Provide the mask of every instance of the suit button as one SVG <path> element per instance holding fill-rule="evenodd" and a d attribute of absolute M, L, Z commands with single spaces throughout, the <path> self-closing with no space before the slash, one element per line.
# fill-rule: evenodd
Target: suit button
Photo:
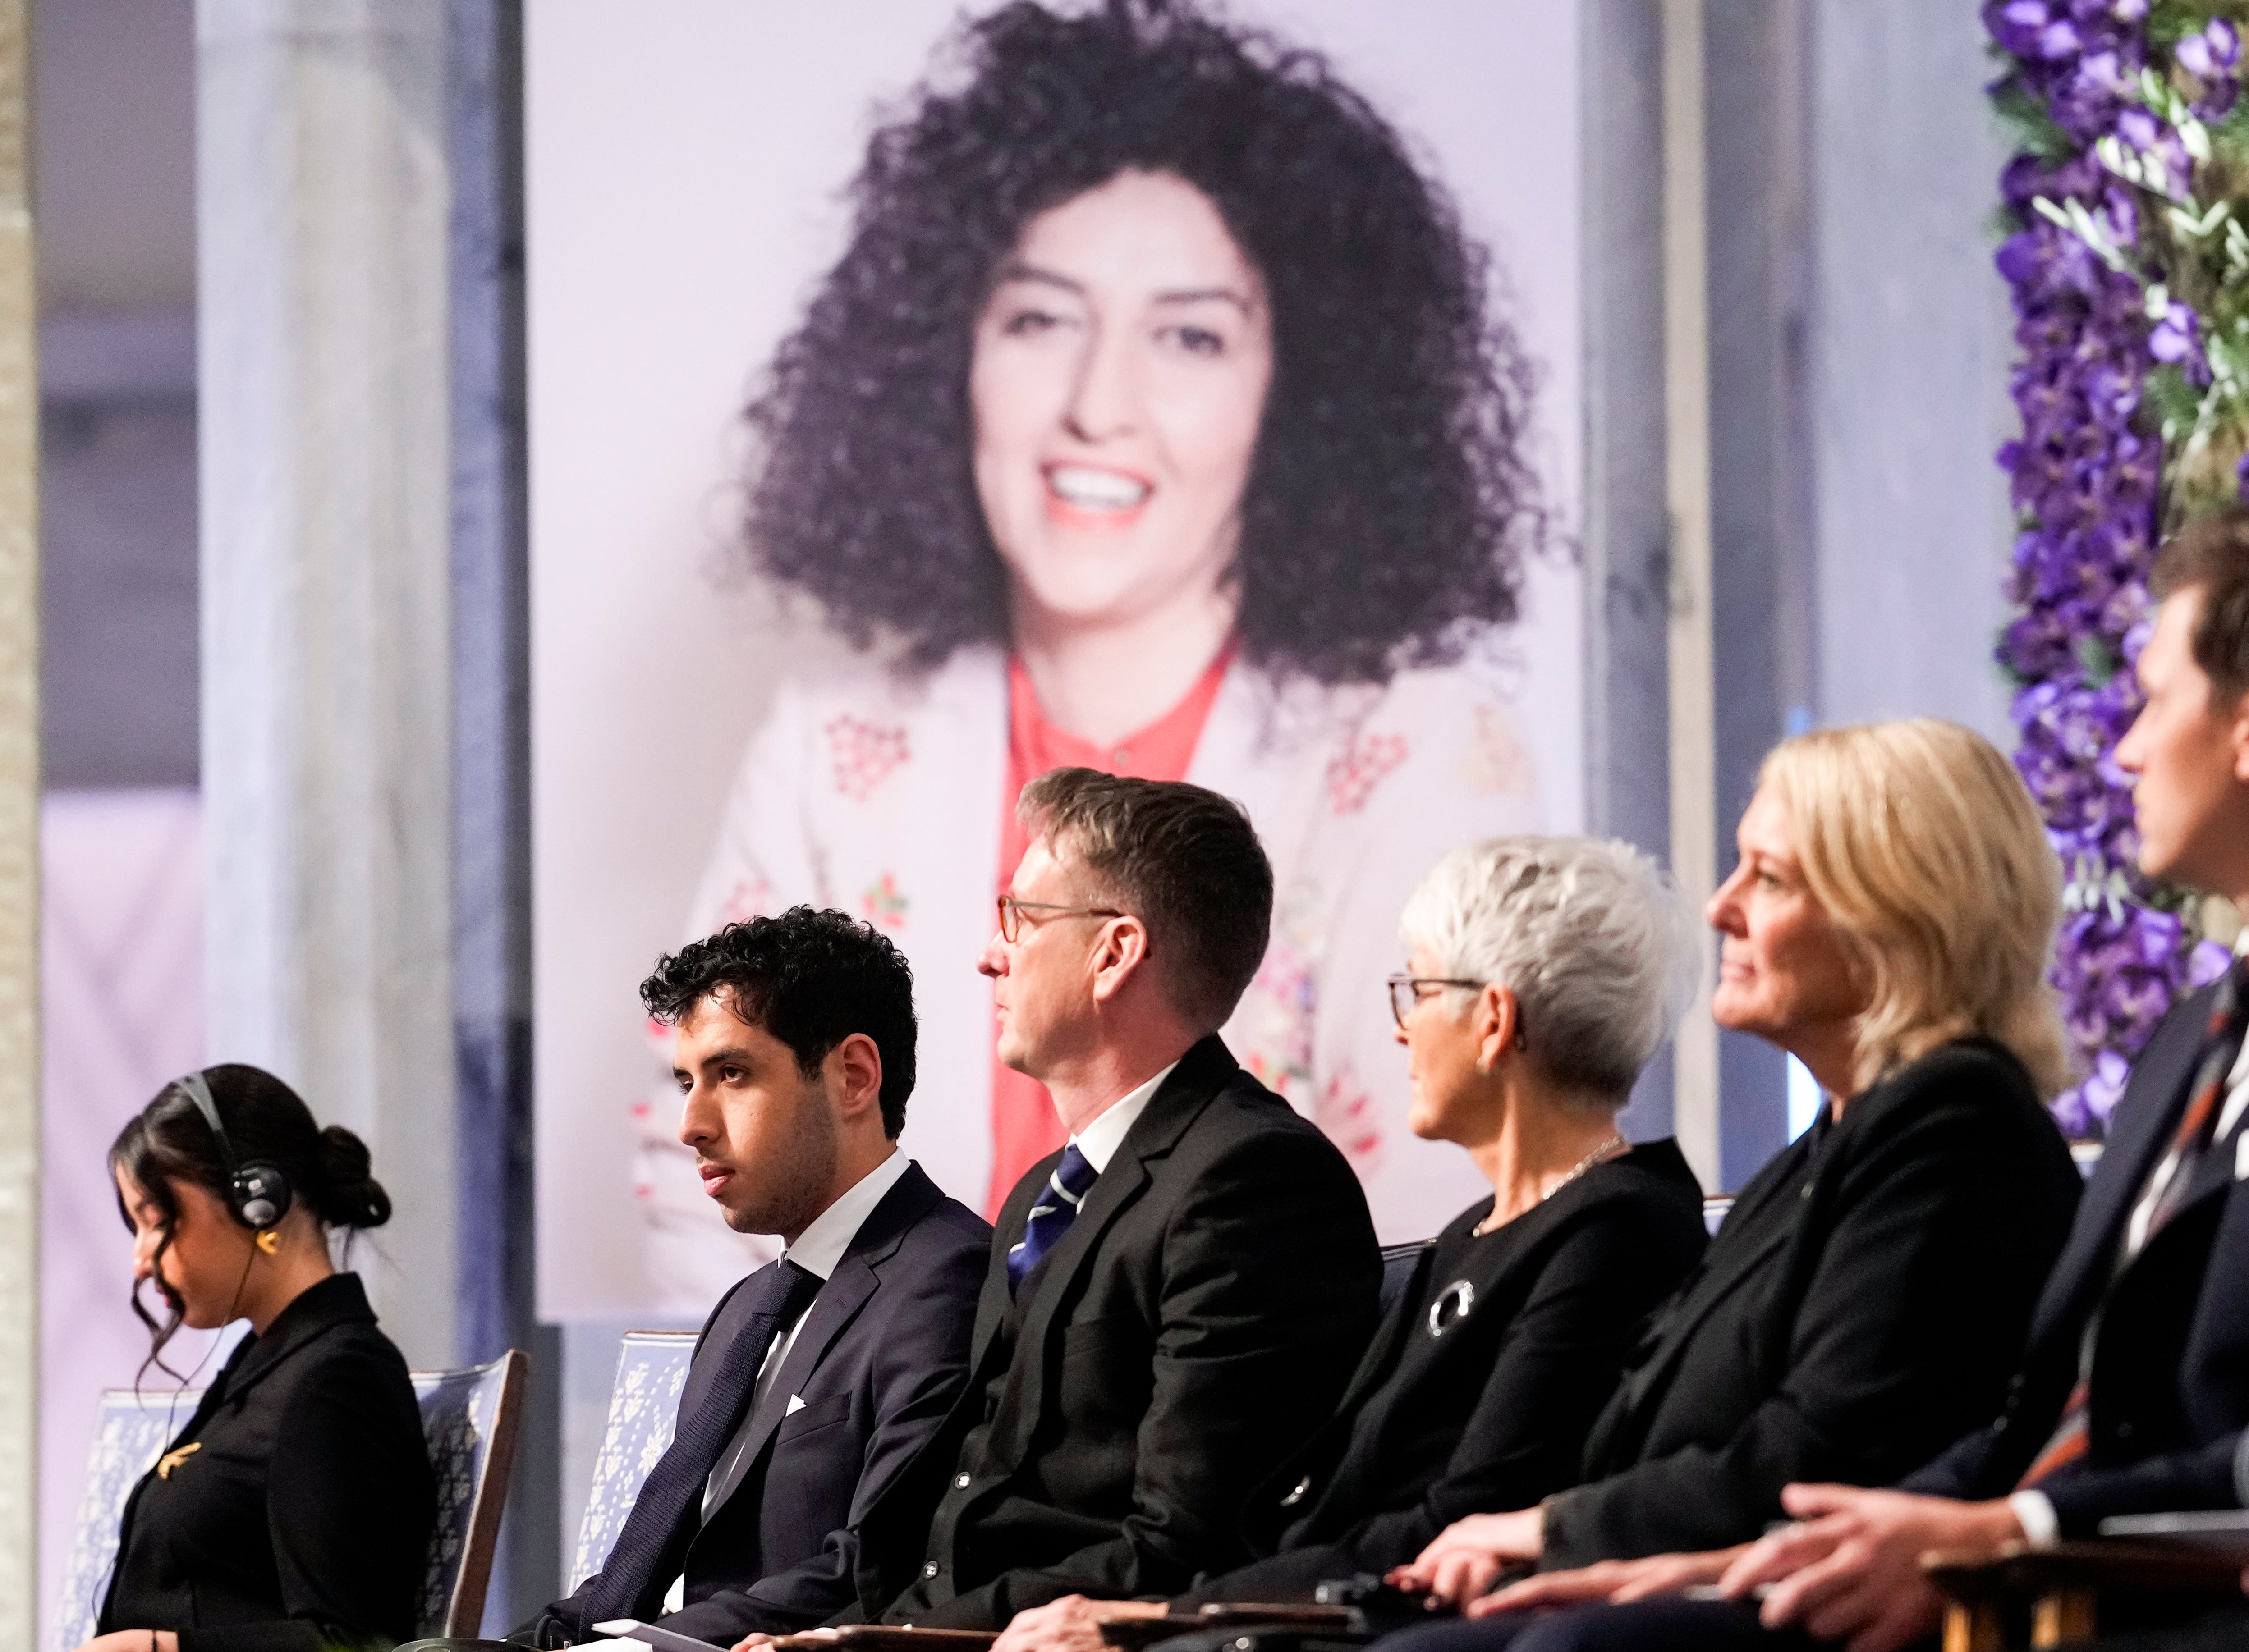
<path fill-rule="evenodd" d="M 934 1578 L 939 1571 L 939 1566 L 938 1563 L 933 1561 L 925 1562 L 922 1569 L 922 1576 L 925 1579 Z"/>
<path fill-rule="evenodd" d="M 2133 1436 L 2134 1426 L 2129 1421 L 2117 1422 L 2114 1429 L 2115 1436 L 2120 1441 L 2128 1441 Z"/>
<path fill-rule="evenodd" d="M 966 1489 L 971 1483 L 972 1476 L 966 1471 L 956 1475 L 953 1484 L 956 1489 Z"/>

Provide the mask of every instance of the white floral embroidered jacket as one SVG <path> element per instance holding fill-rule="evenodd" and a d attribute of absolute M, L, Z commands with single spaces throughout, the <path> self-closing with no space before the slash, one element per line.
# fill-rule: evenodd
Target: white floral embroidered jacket
<path fill-rule="evenodd" d="M 1462 842 L 1539 827 L 1536 784 L 1499 666 L 1486 658 L 1451 668 L 1401 672 L 1385 688 L 1277 687 L 1263 671 L 1237 661 L 1221 684 L 1187 777 L 1243 803 L 1276 872 L 1276 907 L 1268 956 L 1222 1035 L 1242 1065 L 1327 1132 L 1359 1171 L 1384 1243 L 1423 1237 L 1485 1185 L 1465 1154 L 1410 1134 L 1404 1052 L 1395 1045 L 1384 979 L 1404 963 L 1395 928 L 1405 897 L 1441 854 Z M 836 907 L 884 927 L 909 958 L 916 980 L 920 1043 L 903 1145 L 950 1195 L 980 1208 L 990 1172 L 991 990 L 973 964 L 993 930 L 1008 723 L 1004 660 L 996 649 L 969 648 L 922 678 L 901 678 L 875 668 L 785 686 L 744 756 L 686 930 L 692 939 L 727 922 L 801 903 Z M 698 1313 L 772 1247 L 728 1231 L 699 1190 L 688 1155 L 673 1136 L 678 1099 L 665 1082 L 636 1109 L 649 1272 L 661 1306 Z M 669 1073 L 669 1033 L 651 1029 L 661 1069 Z"/>

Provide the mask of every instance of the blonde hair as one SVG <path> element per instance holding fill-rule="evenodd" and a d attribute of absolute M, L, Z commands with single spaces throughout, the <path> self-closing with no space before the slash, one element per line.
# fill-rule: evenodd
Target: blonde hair
<path fill-rule="evenodd" d="M 2069 1062 L 2055 996 L 2046 979 L 2060 907 L 2061 872 L 2028 792 L 2011 763 L 1981 735 L 1946 720 L 1911 719 L 1826 729 L 1786 740 L 1765 757 L 1758 780 L 1788 815 L 1806 886 L 1845 936 L 1869 980 L 1869 1004 L 1858 1019 L 1856 1084 L 1862 1088 L 1890 1070 L 1957 1038 L 1981 1034 L 2010 1049 L 2025 1066 L 2041 1097 L 2051 1098 L 2067 1082 Z"/>

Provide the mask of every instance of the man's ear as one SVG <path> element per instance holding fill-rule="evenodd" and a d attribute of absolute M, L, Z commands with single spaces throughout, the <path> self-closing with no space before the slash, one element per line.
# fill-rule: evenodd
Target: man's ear
<path fill-rule="evenodd" d="M 2244 693 L 2234 706 L 2228 720 L 2228 737 L 2232 753 L 2232 772 L 2237 782 L 2249 784 L 2249 693 Z"/>
<path fill-rule="evenodd" d="M 851 1033 L 840 1042 L 823 1063 L 829 1087 L 846 1119 L 869 1108 L 879 1112 L 883 1071 L 879 1049 L 871 1038 L 864 1033 Z"/>
<path fill-rule="evenodd" d="M 1149 936 L 1145 924 L 1138 916 L 1127 915 L 1104 922 L 1094 957 L 1093 996 L 1097 1003 L 1113 997 L 1146 963 Z"/>

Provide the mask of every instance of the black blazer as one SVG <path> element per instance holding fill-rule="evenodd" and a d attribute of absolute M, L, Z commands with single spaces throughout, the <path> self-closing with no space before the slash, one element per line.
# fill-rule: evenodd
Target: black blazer
<path fill-rule="evenodd" d="M 1831 1123 L 1828 1110 L 1744 1188 L 1695 1274 L 1653 1323 L 1588 1441 L 1583 1484 L 1544 1504 L 1544 1567 L 1747 1541 L 1782 1513 L 1778 1495 L 1793 1480 L 1886 1485 L 1996 1408 L 2017 1357 L 2038 1289 L 2061 1248 L 2081 1185 L 2064 1142 L 2018 1059 L 1994 1042 L 1969 1038 L 1943 1045 L 1867 1088 Z"/>
<path fill-rule="evenodd" d="M 1576 1481 L 1585 1439 L 1647 1317 L 1702 1256 L 1706 1244 L 1700 1185 L 1673 1141 L 1665 1138 L 1594 1169 L 1488 1237 L 1472 1236 L 1493 1204 L 1488 1197 L 1459 1216 L 1434 1241 L 1384 1322 L 1335 1415 L 1267 1485 L 1249 1513 L 1250 1539 L 1268 1557 L 1198 1584 L 1179 1604 L 1266 1601 L 1310 1594 L 1324 1580 L 1384 1572 L 1413 1559 L 1445 1526 L 1471 1512 L 1527 1507 Z"/>
<path fill-rule="evenodd" d="M 2051 1436 L 2078 1374 L 2084 1330 L 2099 1309 L 2086 1457 L 2041 1482 L 2066 1537 L 2090 1536 L 2108 1515 L 2234 1506 L 2240 1500 L 2232 1466 L 2249 1415 L 2249 1185 L 2240 1125 L 2214 1144 L 2188 1189 L 2188 1203 L 2110 1284 L 2123 1232 L 2149 1176 L 2166 1150 L 2184 1108 L 2215 987 L 2177 1005 L 2142 1053 L 2109 1127 L 2108 1143 L 2032 1319 L 2027 1347 L 1997 1419 L 1904 1481 L 1906 1489 L 1977 1499 L 2008 1493 Z"/>
<path fill-rule="evenodd" d="M 691 1511 L 673 1539 L 685 1581 L 684 1609 L 658 1617 L 674 1572 L 663 1576 L 629 1614 L 724 1647 L 753 1632 L 783 1634 L 822 1622 L 854 1602 L 860 1522 L 951 1411 L 966 1382 L 970 1335 L 993 1231 L 979 1217 L 946 1196 L 918 1166 L 911 1166 L 868 1216 L 815 1299 L 750 1426 L 760 1444 L 741 1477 L 704 1519 Z M 682 1416 L 699 1407 L 716 1374 L 718 1355 L 760 1294 L 742 1288 L 778 1265 L 770 1263 L 728 1292 L 705 1323 L 680 1400 Z M 516 1633 L 526 1644 L 561 1647 L 594 1635 L 578 1608 L 593 1580 Z"/>
<path fill-rule="evenodd" d="M 1009 1196 L 998 1225 L 977 1317 L 971 1388 L 863 1548 L 862 1609 L 924 1626 L 1002 1628 L 1017 1611 L 1076 1591 L 1105 1599 L 1177 1592 L 1198 1573 L 1248 1559 L 1239 1523 L 1248 1494 L 1331 1409 L 1376 1323 L 1380 1261 L 1365 1198 L 1347 1163 L 1322 1134 L 1247 1074 L 1214 1035 L 1192 1048 L 1147 1104 L 1063 1237 L 1011 1299 L 1005 1261 L 1059 1155 L 1035 1165 Z M 933 1520 L 923 1498 L 932 1483 L 942 1489 Z"/>
<path fill-rule="evenodd" d="M 98 1629 L 174 1629 L 182 1652 L 313 1652 L 337 1642 L 413 1639 L 437 1498 L 417 1405 L 402 1355 L 378 1327 L 357 1276 L 346 1272 L 311 1286 L 231 1355 L 163 1459 L 136 1486 L 123 1513 L 118 1559 Z"/>

